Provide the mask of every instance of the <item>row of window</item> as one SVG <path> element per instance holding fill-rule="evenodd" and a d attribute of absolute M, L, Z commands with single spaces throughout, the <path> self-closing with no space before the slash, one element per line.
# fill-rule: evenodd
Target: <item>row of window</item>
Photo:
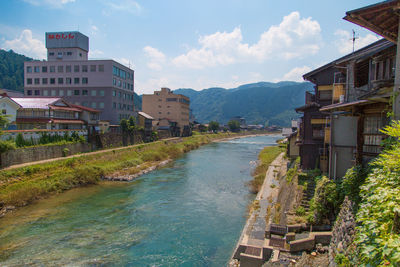
<path fill-rule="evenodd" d="M 133 73 L 130 73 L 123 70 L 115 66 L 113 66 L 113 75 L 114 75 L 123 79 L 126 80 L 126 79 L 134 81 L 133 80 Z"/>
<path fill-rule="evenodd" d="M 52 84 L 56 84 L 56 80 L 57 80 L 57 84 L 64 84 L 64 78 L 39 78 L 27 78 L 26 82 L 28 86 L 33 84 L 38 85 L 42 84 L 43 85 Z M 65 79 L 65 84 L 72 84 L 72 80 L 74 83 L 75 84 L 88 84 L 88 78 L 83 76 L 81 80 L 79 77 L 70 78 L 72 77 L 68 77 L 66 78 Z"/>
<path fill-rule="evenodd" d="M 121 88 L 126 89 L 133 91 L 133 84 L 127 83 L 128 82 L 123 82 L 120 80 L 116 80 L 114 77 L 113 80 L 113 86 L 117 86 Z"/>
<path fill-rule="evenodd" d="M 119 92 L 118 93 L 118 97 L 120 98 L 124 98 L 122 99 L 133 101 L 134 99 L 134 95 L 130 95 L 125 93 Z M 117 97 L 117 93 L 114 89 L 112 92 L 112 96 L 115 97 Z"/>
<path fill-rule="evenodd" d="M 81 89 L 76 89 L 74 90 L 66 90 L 66 96 L 78 96 L 82 95 L 83 96 L 89 96 L 89 90 L 85 89 L 79 90 Z M 44 89 L 42 95 L 45 96 L 64 96 L 64 90 L 62 89 L 58 90 L 52 89 L 54 90 L 50 90 Z M 90 96 L 104 96 L 106 91 L 102 90 L 90 90 Z M 40 94 L 40 90 L 27 90 L 27 95 L 29 96 L 33 95 L 38 96 L 42 94 Z"/>
<path fill-rule="evenodd" d="M 57 73 L 63 73 L 64 71 L 68 73 L 72 72 L 72 66 L 74 72 L 88 72 L 90 69 L 90 72 L 96 72 L 96 71 L 100 72 L 104 72 L 104 65 L 64 65 L 53 66 L 43 66 L 42 67 L 38 66 L 27 66 L 26 68 L 26 72 L 31 74 L 33 70 L 34 73 L 41 73 L 39 72 L 45 73 L 49 72 L 51 73 L 55 73 L 57 68 Z"/>
<path fill-rule="evenodd" d="M 117 109 L 117 106 L 119 110 L 125 110 L 134 111 L 134 106 L 132 105 L 128 105 L 120 103 L 113 102 L 113 109 Z"/>

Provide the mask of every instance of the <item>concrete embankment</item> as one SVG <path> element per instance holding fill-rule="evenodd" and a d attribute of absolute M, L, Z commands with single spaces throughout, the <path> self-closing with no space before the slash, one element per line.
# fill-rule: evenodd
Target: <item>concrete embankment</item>
<path fill-rule="evenodd" d="M 276 203 L 278 195 L 279 178 L 285 175 L 287 170 L 285 157 L 283 152 L 270 164 L 266 173 L 264 182 L 253 203 L 253 207 L 248 219 L 233 253 L 229 266 L 238 266 L 240 260 L 240 266 L 261 266 L 265 260 L 270 259 L 273 249 L 265 239 L 265 233 L 266 227 L 270 219 L 272 206 Z"/>

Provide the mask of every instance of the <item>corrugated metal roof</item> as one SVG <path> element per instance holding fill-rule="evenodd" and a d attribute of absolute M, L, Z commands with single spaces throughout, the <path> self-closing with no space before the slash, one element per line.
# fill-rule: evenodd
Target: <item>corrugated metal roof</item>
<path fill-rule="evenodd" d="M 138 114 L 148 119 L 154 120 L 154 118 L 146 113 L 144 112 L 138 112 Z"/>
<path fill-rule="evenodd" d="M 12 97 L 11 99 L 18 104 L 23 108 L 33 108 L 42 109 L 46 109 L 50 108 L 48 106 L 62 99 L 60 98 L 53 97 L 49 98 L 30 98 L 26 97 L 20 98 L 16 97 Z"/>

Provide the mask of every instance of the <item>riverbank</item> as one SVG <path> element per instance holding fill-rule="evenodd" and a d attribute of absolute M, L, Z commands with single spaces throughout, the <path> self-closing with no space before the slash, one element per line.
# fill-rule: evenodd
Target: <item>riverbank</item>
<path fill-rule="evenodd" d="M 48 162 L 0 171 L 0 218 L 8 212 L 16 208 L 27 205 L 37 200 L 72 188 L 99 183 L 103 177 L 134 177 L 154 169 L 161 162 L 172 160 L 189 151 L 216 140 L 222 140 L 226 138 L 246 136 L 242 134 L 226 133 L 220 133 L 216 134 L 198 135 L 189 137 L 137 145 L 135 146 L 104 151 L 93 154 L 85 155 L 85 154 L 74 157 L 55 160 Z"/>

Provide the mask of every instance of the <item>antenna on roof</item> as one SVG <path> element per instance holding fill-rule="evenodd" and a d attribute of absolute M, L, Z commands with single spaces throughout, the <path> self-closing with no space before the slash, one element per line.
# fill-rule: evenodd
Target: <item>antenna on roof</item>
<path fill-rule="evenodd" d="M 356 39 L 359 39 L 358 35 L 357 37 L 355 31 L 353 28 L 352 33 L 353 35 L 351 39 L 349 40 L 352 40 L 353 44 L 353 50 L 352 50 L 354 54 L 355 47 L 355 43 Z"/>

